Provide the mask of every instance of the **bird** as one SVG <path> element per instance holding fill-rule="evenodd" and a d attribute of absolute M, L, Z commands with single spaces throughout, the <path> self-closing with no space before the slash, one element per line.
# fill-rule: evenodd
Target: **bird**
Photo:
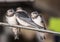
<path fill-rule="evenodd" d="M 31 12 L 31 17 L 33 22 L 42 27 L 46 27 L 44 25 L 44 22 L 41 15 L 38 15 L 40 14 L 36 11 L 32 11 L 34 12 Z M 43 41 L 45 38 L 45 33 L 40 32 L 36 32 L 36 36 L 38 40 L 38 42 L 43 42 Z M 41 29 L 45 29 L 47 28 L 43 28 Z M 40 28 L 39 27 L 39 29 L 40 29 Z"/>
<path fill-rule="evenodd" d="M 32 25 L 30 23 L 32 23 L 33 25 L 36 25 L 31 21 L 31 19 L 29 18 L 28 13 L 24 10 L 22 8 L 19 7 L 16 9 L 16 18 L 19 24 L 19 25 L 28 26 L 28 27 L 32 27 Z M 34 37 L 35 36 L 35 31 L 32 31 L 32 30 L 21 29 L 21 33 L 25 39 L 26 39 L 28 40 L 31 41 Z M 33 26 L 34 28 L 35 26 Z M 31 22 L 29 23 L 29 22 Z"/>
<path fill-rule="evenodd" d="M 7 11 L 5 17 L 6 18 L 6 22 L 11 25 L 17 25 L 18 24 L 16 20 L 15 12 L 14 9 L 10 9 L 8 10 Z M 15 39 L 19 39 L 18 34 L 18 30 L 19 32 L 18 28 L 13 28 L 15 27 L 11 28 L 13 27 L 9 27 L 12 31 L 13 33 L 11 34 L 14 34 Z"/>

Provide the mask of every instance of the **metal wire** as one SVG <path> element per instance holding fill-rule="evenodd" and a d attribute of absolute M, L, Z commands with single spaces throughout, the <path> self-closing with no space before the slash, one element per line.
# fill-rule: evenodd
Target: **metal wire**
<path fill-rule="evenodd" d="M 41 32 L 43 32 L 55 34 L 59 34 L 60 36 L 60 32 L 56 32 L 48 30 L 41 29 L 30 27 L 23 26 L 19 25 L 10 25 L 7 23 L 0 22 L 0 25 L 6 26 L 19 28 L 31 30 Z"/>

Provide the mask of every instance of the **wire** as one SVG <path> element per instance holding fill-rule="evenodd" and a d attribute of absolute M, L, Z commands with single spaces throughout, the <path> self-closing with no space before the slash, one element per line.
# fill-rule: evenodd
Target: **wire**
<path fill-rule="evenodd" d="M 33 30 L 34 31 L 43 32 L 55 34 L 59 34 L 60 36 L 60 32 L 56 32 L 48 30 L 41 29 L 30 27 L 23 26 L 19 25 L 10 25 L 7 23 L 0 22 L 0 25 L 12 27 L 20 28 L 21 30 L 21 28 L 24 29 Z"/>

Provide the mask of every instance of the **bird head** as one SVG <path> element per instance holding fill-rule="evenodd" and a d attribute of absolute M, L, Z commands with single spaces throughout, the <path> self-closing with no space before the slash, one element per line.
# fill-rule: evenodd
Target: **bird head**
<path fill-rule="evenodd" d="M 37 11 L 35 11 L 31 13 L 31 18 L 35 18 L 39 15 Z"/>
<path fill-rule="evenodd" d="M 20 7 L 18 7 L 17 9 L 16 7 L 16 12 L 19 12 L 24 10 Z"/>
<path fill-rule="evenodd" d="M 9 9 L 9 11 L 8 9 L 6 15 L 9 16 L 13 16 L 15 12 L 13 9 Z"/>

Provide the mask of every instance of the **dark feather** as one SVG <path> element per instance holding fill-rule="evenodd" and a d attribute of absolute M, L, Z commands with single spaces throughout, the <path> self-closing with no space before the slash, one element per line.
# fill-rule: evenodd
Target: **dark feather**
<path fill-rule="evenodd" d="M 18 17 L 29 18 L 27 14 L 28 13 L 22 12 L 17 12 Z"/>

